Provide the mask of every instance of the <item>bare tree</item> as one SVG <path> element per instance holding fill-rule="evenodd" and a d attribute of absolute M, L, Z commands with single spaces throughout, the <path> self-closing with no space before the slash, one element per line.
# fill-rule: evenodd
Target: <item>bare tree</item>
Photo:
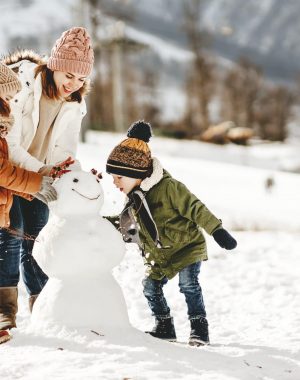
<path fill-rule="evenodd" d="M 183 2 L 183 7 L 185 18 L 184 28 L 189 45 L 194 55 L 190 71 L 187 76 L 186 87 L 187 98 L 186 121 L 190 128 L 190 132 L 193 134 L 198 134 L 206 130 L 210 126 L 209 104 L 214 93 L 214 66 L 204 53 L 203 48 L 208 42 L 208 37 L 200 28 L 199 18 L 201 10 L 202 0 L 187 0 Z"/>
<path fill-rule="evenodd" d="M 254 118 L 255 120 L 254 112 L 255 102 L 257 99 L 262 83 L 262 75 L 260 69 L 249 61 L 245 59 L 240 59 L 239 63 L 231 70 L 226 75 L 223 83 L 222 100 L 222 109 L 221 113 L 223 119 L 233 121 L 238 126 L 252 128 L 254 125 Z"/>
<path fill-rule="evenodd" d="M 88 4 L 88 11 L 91 36 L 93 43 L 94 55 L 95 59 L 94 66 L 94 72 L 92 84 L 92 89 L 91 93 L 89 97 L 89 122 L 92 127 L 96 129 L 102 124 L 103 120 L 103 80 L 101 71 L 102 57 L 101 44 L 101 40 L 98 32 L 102 25 L 101 0 L 85 0 Z"/>
<path fill-rule="evenodd" d="M 124 53 L 127 47 L 126 37 L 124 33 L 125 25 L 125 21 L 132 19 L 134 12 L 131 5 L 130 8 L 127 1 L 120 0 L 118 6 L 112 8 L 105 6 L 103 0 L 81 0 L 81 3 L 85 4 L 88 10 L 88 15 L 86 23 L 90 29 L 94 50 L 95 60 L 93 73 L 92 90 L 88 100 L 89 106 L 89 125 L 96 129 L 104 128 L 115 129 L 122 132 L 126 121 L 126 100 L 124 90 Z M 116 19 L 109 27 L 105 22 L 105 17 L 108 15 Z M 110 30 L 110 35 L 104 39 L 102 29 L 106 27 L 106 36 Z"/>
<path fill-rule="evenodd" d="M 143 100 L 142 105 L 142 118 L 146 120 L 151 122 L 151 125 L 155 128 L 159 126 L 160 122 L 161 111 L 159 106 L 157 102 L 157 92 L 158 74 L 154 71 L 150 71 L 149 69 L 143 74 L 142 81 L 142 85 L 145 90 L 146 96 Z"/>
<path fill-rule="evenodd" d="M 292 113 L 292 107 L 295 102 L 295 97 L 291 90 L 282 86 L 274 86 L 276 87 L 265 86 L 262 91 L 256 105 L 255 117 L 259 136 L 263 139 L 274 141 L 284 141 L 288 134 L 287 125 Z"/>

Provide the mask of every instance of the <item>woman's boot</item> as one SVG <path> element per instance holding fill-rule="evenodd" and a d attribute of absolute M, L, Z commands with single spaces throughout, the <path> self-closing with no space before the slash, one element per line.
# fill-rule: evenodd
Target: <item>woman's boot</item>
<path fill-rule="evenodd" d="M 18 291 L 17 287 L 0 287 L 0 344 L 10 339 L 10 336 L 7 330 L 12 329 L 10 328 L 16 327 L 16 316 L 18 308 L 17 301 L 18 295 Z"/>

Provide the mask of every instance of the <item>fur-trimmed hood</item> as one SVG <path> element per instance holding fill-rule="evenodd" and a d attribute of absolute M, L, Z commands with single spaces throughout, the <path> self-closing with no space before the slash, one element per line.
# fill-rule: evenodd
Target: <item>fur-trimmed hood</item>
<path fill-rule="evenodd" d="M 146 177 L 141 183 L 140 188 L 144 191 L 148 191 L 159 182 L 163 177 L 163 168 L 160 162 L 157 158 L 153 157 L 152 159 L 153 167 L 153 171 L 150 177 Z"/>
<path fill-rule="evenodd" d="M 32 50 L 29 50 L 25 49 L 23 50 L 17 50 L 14 52 L 10 53 L 6 56 L 4 56 L 1 60 L 1 62 L 11 67 L 14 71 L 18 72 L 18 70 L 13 69 L 18 67 L 18 63 L 25 60 L 29 61 L 38 65 L 46 63 L 47 59 L 36 53 Z"/>
<path fill-rule="evenodd" d="M 153 166 L 153 170 L 151 176 L 146 178 L 142 181 L 140 185 L 140 189 L 145 192 L 149 191 L 150 189 L 162 180 L 164 174 L 164 170 L 160 162 L 157 158 L 153 157 L 152 158 Z M 126 205 L 129 199 L 126 195 L 124 205 Z"/>
<path fill-rule="evenodd" d="M 12 126 L 14 122 L 14 118 L 12 114 L 8 115 L 10 116 L 4 116 L 0 115 L 0 138 L 4 138 L 6 137 L 8 132 L 10 131 Z"/>

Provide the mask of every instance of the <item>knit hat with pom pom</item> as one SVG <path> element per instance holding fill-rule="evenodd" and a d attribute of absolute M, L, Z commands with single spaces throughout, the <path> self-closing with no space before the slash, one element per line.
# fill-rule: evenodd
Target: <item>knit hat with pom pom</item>
<path fill-rule="evenodd" d="M 107 173 L 139 179 L 145 179 L 152 171 L 152 163 L 151 152 L 147 143 L 149 142 L 151 135 L 152 137 L 151 125 L 143 121 L 137 121 L 129 127 L 127 134 L 128 138 L 124 140 L 113 149 L 108 158 L 106 168 Z"/>
<path fill-rule="evenodd" d="M 87 77 L 91 72 L 94 60 L 94 55 L 89 34 L 88 33 L 85 28 L 79 27 L 73 27 L 62 34 L 60 38 L 56 41 L 55 46 L 52 48 L 51 55 L 48 61 L 47 66 L 49 69 L 54 70 L 79 74 Z"/>

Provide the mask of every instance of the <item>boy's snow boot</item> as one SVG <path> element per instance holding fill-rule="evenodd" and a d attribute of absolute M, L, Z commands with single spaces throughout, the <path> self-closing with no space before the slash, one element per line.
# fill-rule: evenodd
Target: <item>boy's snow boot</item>
<path fill-rule="evenodd" d="M 34 304 L 39 294 L 35 295 L 31 295 L 28 300 L 29 304 L 29 308 L 31 314 L 32 313 L 33 307 Z"/>
<path fill-rule="evenodd" d="M 176 334 L 172 316 L 168 318 L 156 318 L 155 321 L 155 326 L 154 326 L 152 331 L 148 331 L 145 333 L 148 333 L 154 337 L 157 338 L 170 341 L 176 341 Z"/>
<path fill-rule="evenodd" d="M 17 304 L 18 292 L 17 287 L 0 287 L 0 344 L 10 339 L 11 337 L 7 330 L 16 327 L 16 316 L 18 308 Z"/>
<path fill-rule="evenodd" d="M 190 320 L 191 327 L 191 331 L 189 339 L 189 345 L 196 346 L 208 345 L 209 344 L 209 340 L 208 323 L 206 318 L 205 317 L 201 317 L 199 318 L 195 318 Z"/>

